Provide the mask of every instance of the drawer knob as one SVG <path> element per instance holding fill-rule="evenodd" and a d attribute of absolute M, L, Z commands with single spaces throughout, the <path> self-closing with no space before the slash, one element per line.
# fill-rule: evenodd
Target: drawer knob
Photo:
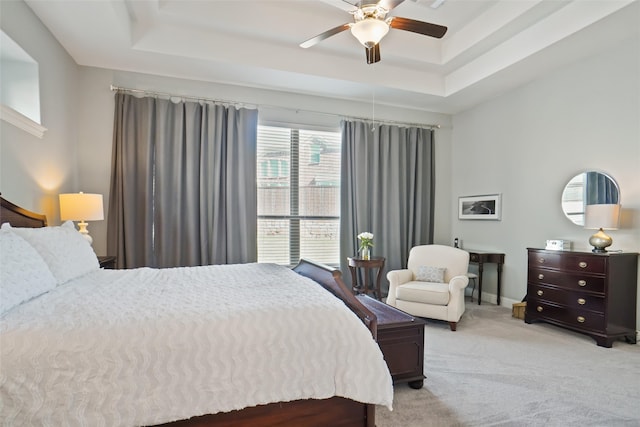
<path fill-rule="evenodd" d="M 577 320 L 579 323 L 583 323 L 585 322 L 585 318 L 583 316 L 579 316 L 578 315 Z"/>
<path fill-rule="evenodd" d="M 536 309 L 538 312 L 542 312 L 543 311 L 543 307 L 539 306 L 538 305 Z"/>
<path fill-rule="evenodd" d="M 586 286 L 586 284 L 587 284 L 585 280 L 579 280 L 578 283 L 578 285 L 582 287 Z"/>
<path fill-rule="evenodd" d="M 544 279 L 544 274 L 539 274 L 538 277 L 539 281 L 540 280 Z"/>
<path fill-rule="evenodd" d="M 586 303 L 586 300 L 582 298 L 580 298 L 577 300 L 578 304 L 583 305 Z"/>
<path fill-rule="evenodd" d="M 578 264 L 580 268 L 586 268 L 587 266 L 587 262 L 581 261 L 582 262 L 578 262 L 580 263 Z"/>
<path fill-rule="evenodd" d="M 538 290 L 537 293 L 538 296 L 542 296 L 544 292 L 542 290 Z"/>
<path fill-rule="evenodd" d="M 544 258 L 539 258 L 538 261 L 540 264 L 544 264 L 545 260 Z"/>

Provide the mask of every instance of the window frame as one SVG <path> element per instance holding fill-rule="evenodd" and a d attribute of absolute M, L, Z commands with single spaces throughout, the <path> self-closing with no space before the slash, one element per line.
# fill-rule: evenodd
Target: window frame
<path fill-rule="evenodd" d="M 301 166 L 307 159 L 300 159 L 300 131 L 317 132 L 323 132 L 340 134 L 340 130 L 333 128 L 322 128 L 300 124 L 268 123 L 259 123 L 258 127 L 271 127 L 289 129 L 291 133 L 289 144 L 289 162 L 287 170 L 289 179 L 289 213 L 280 215 L 265 215 L 258 213 L 257 220 L 281 220 L 289 222 L 289 232 L 288 236 L 289 250 L 289 255 L 288 266 L 293 266 L 298 264 L 302 246 L 301 225 L 302 221 L 308 220 L 325 221 L 337 221 L 338 225 L 340 221 L 340 214 L 334 215 L 301 215 L 300 212 L 299 196 L 300 192 L 300 173 Z M 325 263 L 331 266 L 339 266 L 340 262 L 339 255 L 337 261 Z M 260 257 L 260 245 L 258 245 L 258 260 Z M 261 177 L 260 171 L 257 172 L 258 179 L 262 178 Z M 338 252 L 339 250 L 339 234 L 338 236 Z M 280 168 L 282 172 L 282 165 Z"/>

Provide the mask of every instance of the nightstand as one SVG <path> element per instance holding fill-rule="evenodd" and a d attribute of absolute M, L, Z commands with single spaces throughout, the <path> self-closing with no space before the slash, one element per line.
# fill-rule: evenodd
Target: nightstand
<path fill-rule="evenodd" d="M 347 257 L 348 265 L 351 272 L 352 280 L 352 285 L 354 293 L 361 294 L 367 294 L 371 292 L 375 293 L 377 299 L 382 301 L 380 283 L 385 263 L 385 257 L 372 257 L 369 259 L 364 259 L 356 257 Z M 364 283 L 359 286 L 357 284 L 357 274 L 356 270 L 359 268 L 364 268 Z M 377 273 L 375 277 L 375 287 L 373 290 L 370 286 L 370 279 L 369 270 L 377 268 Z"/>
<path fill-rule="evenodd" d="M 114 256 L 98 256 L 98 260 L 99 262 L 100 268 L 111 269 L 115 269 L 116 265 L 116 257 Z"/>

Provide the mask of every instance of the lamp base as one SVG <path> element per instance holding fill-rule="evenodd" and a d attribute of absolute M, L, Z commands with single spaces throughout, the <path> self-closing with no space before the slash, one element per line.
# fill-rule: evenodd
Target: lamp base
<path fill-rule="evenodd" d="M 589 242 L 594 248 L 592 251 L 594 253 L 607 253 L 606 248 L 612 245 L 612 238 L 604 233 L 603 229 L 601 227 L 595 234 L 590 237 Z"/>
<path fill-rule="evenodd" d="M 80 221 L 78 224 L 79 229 L 79 233 L 83 235 L 84 238 L 88 241 L 91 246 L 93 241 L 93 240 L 89 233 L 87 229 L 88 223 L 84 221 Z"/>

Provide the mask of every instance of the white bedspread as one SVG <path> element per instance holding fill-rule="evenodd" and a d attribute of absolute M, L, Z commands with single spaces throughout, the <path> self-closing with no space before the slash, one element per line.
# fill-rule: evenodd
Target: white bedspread
<path fill-rule="evenodd" d="M 284 267 L 268 264 L 249 264 L 168 269 L 99 270 L 61 286 L 8 312 L 0 321 L 0 412 L 4 425 L 48 425 L 121 426 L 150 425 L 273 402 L 337 396 L 391 407 L 393 394 L 391 378 L 379 348 L 364 325 L 342 302 L 314 282 Z"/>

